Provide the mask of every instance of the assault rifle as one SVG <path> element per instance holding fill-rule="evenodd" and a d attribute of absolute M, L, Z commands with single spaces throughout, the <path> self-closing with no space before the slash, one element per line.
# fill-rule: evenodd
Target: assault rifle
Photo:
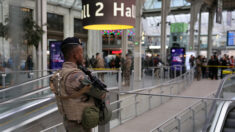
<path fill-rule="evenodd" d="M 101 90 L 103 90 L 107 92 L 109 91 L 105 89 L 108 87 L 95 76 L 94 77 L 91 73 L 91 71 L 84 67 L 80 65 L 79 64 L 79 69 L 81 69 L 87 76 L 88 74 L 89 79 L 90 77 L 90 81 L 91 81 L 93 86 L 99 88 Z"/>

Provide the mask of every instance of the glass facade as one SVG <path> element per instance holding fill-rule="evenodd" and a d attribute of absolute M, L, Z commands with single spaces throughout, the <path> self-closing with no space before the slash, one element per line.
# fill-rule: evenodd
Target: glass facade
<path fill-rule="evenodd" d="M 88 30 L 83 29 L 83 24 L 81 19 L 74 18 L 74 33 L 78 33 L 82 34 L 83 33 L 87 33 Z"/>
<path fill-rule="evenodd" d="M 50 30 L 55 31 L 59 31 L 63 32 L 63 20 L 64 22 L 63 17 L 62 15 L 59 15 L 51 13 L 47 13 L 47 29 Z"/>
<path fill-rule="evenodd" d="M 161 0 L 146 0 L 145 5 L 144 3 L 144 8 L 145 10 L 154 9 L 161 9 Z M 191 3 L 187 2 L 187 0 L 171 0 L 171 7 L 177 7 L 190 6 L 190 4 Z"/>

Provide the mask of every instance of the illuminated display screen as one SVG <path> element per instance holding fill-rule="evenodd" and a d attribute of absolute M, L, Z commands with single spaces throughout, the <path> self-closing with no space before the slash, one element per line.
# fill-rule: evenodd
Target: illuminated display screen
<path fill-rule="evenodd" d="M 171 48 L 171 66 L 178 66 L 181 65 L 179 66 L 184 66 L 185 62 L 185 48 Z M 180 70 L 179 69 L 180 67 L 176 69 Z"/>
<path fill-rule="evenodd" d="M 227 46 L 235 46 L 235 31 L 228 31 L 227 36 Z"/>
<path fill-rule="evenodd" d="M 61 54 L 60 45 L 63 43 L 60 41 L 52 41 L 49 43 L 50 49 L 50 69 L 56 69 L 54 70 L 59 69 L 61 69 L 64 62 L 64 58 L 62 52 Z"/>

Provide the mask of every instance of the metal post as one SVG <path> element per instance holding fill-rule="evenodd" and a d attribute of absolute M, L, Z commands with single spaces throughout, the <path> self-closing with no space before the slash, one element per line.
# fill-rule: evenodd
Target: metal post
<path fill-rule="evenodd" d="M 122 76 L 121 78 L 122 73 L 121 69 L 119 69 L 118 74 L 118 87 L 120 92 L 122 85 Z"/>
<path fill-rule="evenodd" d="M 178 132 L 181 132 L 181 123 L 180 118 L 176 117 L 174 118 L 176 119 L 178 123 L 178 127 L 176 128 L 178 128 Z"/>
<path fill-rule="evenodd" d="M 138 115 L 137 106 L 138 102 L 137 101 L 137 96 L 139 95 L 135 95 L 135 117 L 139 116 Z"/>
<path fill-rule="evenodd" d="M 170 80 L 170 67 L 167 68 L 168 72 L 168 80 Z"/>
<path fill-rule="evenodd" d="M 130 82 L 131 87 L 131 90 L 135 90 L 133 89 L 134 87 L 134 70 L 132 70 L 131 79 L 131 84 Z"/>
<path fill-rule="evenodd" d="M 196 126 L 195 121 L 195 110 L 191 108 L 189 108 L 192 112 L 192 120 L 193 126 L 192 124 L 193 128 L 193 132 L 197 131 L 196 130 L 195 127 L 196 129 L 195 124 Z"/>
<path fill-rule="evenodd" d="M 145 86 L 145 69 L 143 69 L 143 89 Z"/>
<path fill-rule="evenodd" d="M 2 73 L 2 84 L 3 88 L 6 88 L 5 77 L 6 79 L 6 73 Z"/>
<path fill-rule="evenodd" d="M 120 108 L 119 113 L 119 124 L 122 124 L 121 114 L 122 112 L 121 105 L 122 101 L 120 101 L 119 104 Z"/>
<path fill-rule="evenodd" d="M 148 102 L 149 110 L 151 110 L 151 100 L 152 96 L 149 96 L 148 98 Z M 148 94 L 151 94 L 151 90 L 148 90 Z"/>
<path fill-rule="evenodd" d="M 161 95 L 160 98 L 161 104 L 163 104 L 163 97 Z M 160 87 L 160 93 L 163 94 L 162 87 Z"/>
<path fill-rule="evenodd" d="M 163 67 L 160 67 L 160 76 L 161 80 L 160 78 L 161 82 L 162 84 L 163 82 L 163 78 L 164 80 L 163 75 Z"/>
<path fill-rule="evenodd" d="M 154 68 L 152 68 L 152 87 L 154 84 Z"/>
<path fill-rule="evenodd" d="M 204 100 L 201 101 L 205 104 L 205 109 L 204 107 L 205 113 L 205 118 L 207 118 L 207 109 L 208 105 L 207 107 L 207 102 Z"/>
<path fill-rule="evenodd" d="M 174 66 L 174 80 L 176 77 L 176 68 L 178 67 Z"/>

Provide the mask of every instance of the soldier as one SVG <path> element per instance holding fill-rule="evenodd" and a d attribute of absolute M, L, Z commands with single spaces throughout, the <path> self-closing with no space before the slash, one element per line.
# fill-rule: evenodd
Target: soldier
<path fill-rule="evenodd" d="M 129 85 L 130 84 L 130 80 L 131 68 L 132 62 L 131 58 L 127 53 L 126 58 L 124 65 L 125 66 L 124 71 L 124 75 L 125 85 Z"/>
<path fill-rule="evenodd" d="M 84 118 L 83 113 L 86 108 L 95 106 L 94 99 L 95 101 L 95 97 L 100 99 L 104 99 L 106 95 L 107 94 L 103 91 L 99 90 L 94 93 L 91 93 L 95 88 L 88 84 L 84 84 L 83 81 L 86 80 L 85 75 L 82 71 L 78 69 L 78 65 L 82 65 L 83 59 L 83 50 L 81 44 L 77 38 L 68 38 L 63 41 L 63 42 L 61 46 L 61 50 L 64 56 L 65 60 L 62 69 L 54 74 L 50 81 L 51 90 L 55 93 L 57 102 L 58 108 L 60 112 L 63 116 L 64 121 L 64 125 L 67 132 L 91 132 L 91 128 L 87 128 L 83 126 L 85 126 L 82 122 Z M 91 96 L 95 94 L 97 95 L 95 96 Z"/>

